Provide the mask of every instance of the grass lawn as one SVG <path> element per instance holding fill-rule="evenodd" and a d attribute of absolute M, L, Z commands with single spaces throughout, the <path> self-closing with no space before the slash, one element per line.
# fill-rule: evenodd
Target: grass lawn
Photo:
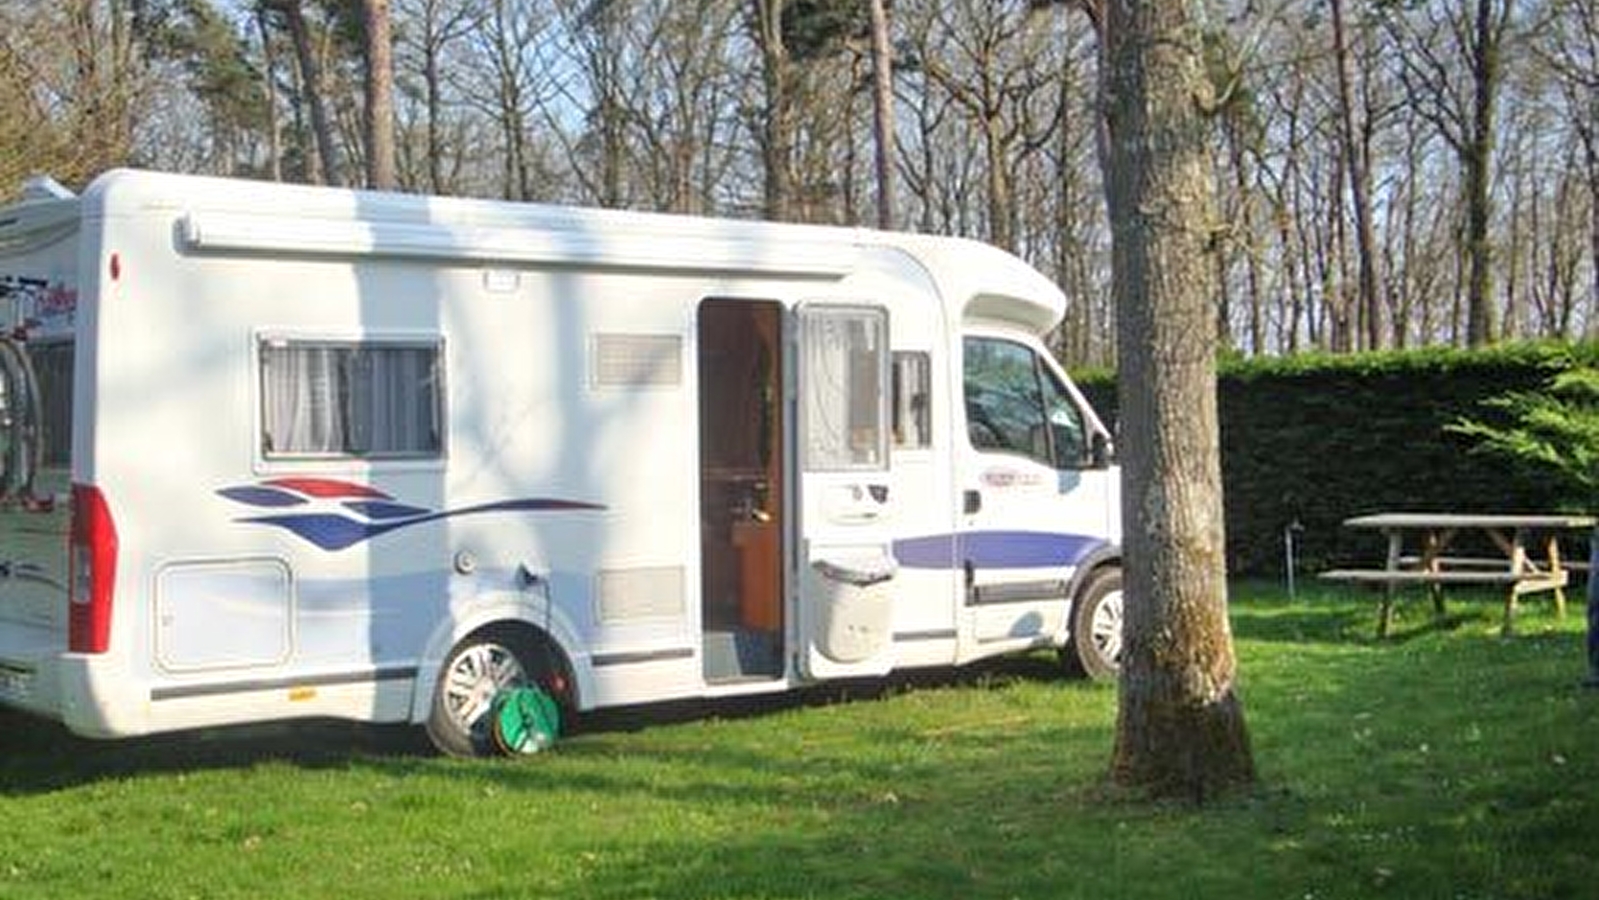
<path fill-rule="evenodd" d="M 1450 619 L 1434 624 L 1426 602 L 1402 603 L 1395 638 L 1373 641 L 1374 603 L 1350 590 L 1312 585 L 1290 604 L 1278 588 L 1235 587 L 1233 610 L 1245 703 L 1263 782 L 1255 793 L 1200 808 L 1129 803 L 1102 788 L 1115 719 L 1115 688 L 1055 678 L 1050 660 L 1039 655 L 946 677 L 734 705 L 609 713 L 545 757 L 470 763 L 433 757 L 406 731 L 327 724 L 106 744 L 78 741 L 52 727 L 0 712 L 0 898 L 225 897 L 447 898 L 551 897 L 1218 898 L 1547 898 L 1599 896 L 1599 691 L 1582 690 L 1581 598 L 1562 622 L 1538 599 L 1525 604 L 1517 637 L 1500 639 L 1495 601 L 1452 601 Z"/>

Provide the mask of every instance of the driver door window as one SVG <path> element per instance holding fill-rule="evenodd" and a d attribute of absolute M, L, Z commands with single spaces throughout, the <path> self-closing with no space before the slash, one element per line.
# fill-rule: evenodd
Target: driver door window
<path fill-rule="evenodd" d="M 1082 416 L 1059 381 L 1030 348 L 1022 344 L 995 338 L 969 337 L 964 340 L 965 369 L 964 374 L 968 435 L 971 445 L 979 451 L 1019 454 L 1056 469 L 1080 468 L 1087 463 L 1088 445 Z"/>

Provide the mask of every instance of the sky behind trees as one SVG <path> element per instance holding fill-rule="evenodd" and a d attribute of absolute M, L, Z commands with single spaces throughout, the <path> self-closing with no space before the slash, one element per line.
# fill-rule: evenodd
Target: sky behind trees
<path fill-rule="evenodd" d="M 1214 232 L 1216 326 L 1228 347 L 1247 355 L 1592 335 L 1599 316 L 1599 0 L 1302 1 L 1210 3 L 1207 12 L 1213 170 L 1221 210 Z M 395 85 L 396 175 L 401 190 L 852 225 L 878 223 L 870 2 L 834 0 L 390 0 Z M 362 5 L 352 0 L 13 0 L 0 8 L 0 193 L 10 197 L 26 175 L 47 172 L 76 187 L 112 165 L 359 185 L 366 171 Z M 1099 81 L 1092 19 L 1079 5 L 1015 0 L 894 0 L 886 5 L 892 58 L 894 226 L 984 239 L 1018 253 L 1061 284 L 1070 304 L 1058 351 L 1069 364 L 1113 362 L 1108 235 L 1100 165 Z"/>

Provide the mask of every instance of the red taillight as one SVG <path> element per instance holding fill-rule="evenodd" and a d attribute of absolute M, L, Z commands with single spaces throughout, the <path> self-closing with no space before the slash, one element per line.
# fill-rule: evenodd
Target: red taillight
<path fill-rule="evenodd" d="M 72 488 L 72 520 L 71 524 L 69 650 L 76 653 L 105 653 L 109 647 L 113 592 L 118 541 L 110 511 L 100 490 L 92 485 L 74 484 Z"/>

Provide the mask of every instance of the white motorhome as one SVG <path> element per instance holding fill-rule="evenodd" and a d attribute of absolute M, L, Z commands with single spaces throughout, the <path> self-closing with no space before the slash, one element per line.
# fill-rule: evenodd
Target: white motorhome
<path fill-rule="evenodd" d="M 423 725 L 445 752 L 483 750 L 485 709 L 506 686 L 533 682 L 574 711 L 678 698 L 757 693 L 1050 646 L 1093 675 L 1114 672 L 1120 647 L 1120 508 L 1106 429 L 1040 342 L 1065 309 L 1059 290 L 1013 256 L 971 241 L 890 233 L 386 194 L 119 170 L 100 177 L 80 196 L 37 188 L 0 216 L 0 701 L 99 738 L 313 715 Z"/>

